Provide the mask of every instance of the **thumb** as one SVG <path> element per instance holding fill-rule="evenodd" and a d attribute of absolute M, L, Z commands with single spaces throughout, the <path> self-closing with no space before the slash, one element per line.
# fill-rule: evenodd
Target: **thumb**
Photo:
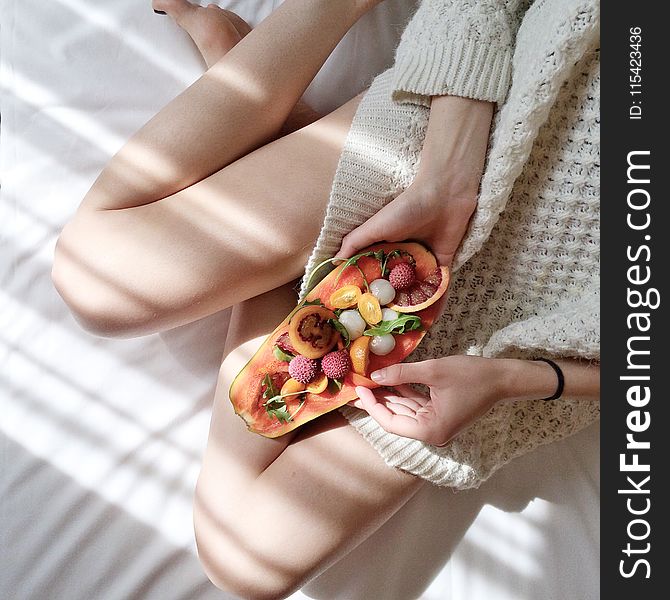
<path fill-rule="evenodd" d="M 405 238 L 402 234 L 402 227 L 406 225 L 403 221 L 398 219 L 397 210 L 396 199 L 384 207 L 361 225 L 349 233 L 343 238 L 341 247 L 336 256 L 346 258 L 351 257 L 363 248 L 384 240 L 389 242 L 398 241 Z"/>
<path fill-rule="evenodd" d="M 388 386 L 394 386 L 407 383 L 422 383 L 430 386 L 435 378 L 434 368 L 432 364 L 433 360 L 413 363 L 401 363 L 384 368 L 373 372 L 370 376 L 372 380 L 381 385 Z"/>

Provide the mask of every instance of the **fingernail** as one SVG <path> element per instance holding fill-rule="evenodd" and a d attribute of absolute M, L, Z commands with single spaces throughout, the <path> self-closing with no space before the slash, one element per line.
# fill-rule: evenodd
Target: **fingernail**
<path fill-rule="evenodd" d="M 384 381 L 383 380 L 385 376 L 385 369 L 381 369 L 371 373 L 371 379 L 378 383 L 382 381 Z"/>

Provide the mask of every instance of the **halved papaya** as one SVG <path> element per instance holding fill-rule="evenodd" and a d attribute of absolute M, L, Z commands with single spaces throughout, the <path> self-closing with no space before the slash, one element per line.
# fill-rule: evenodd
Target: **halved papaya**
<path fill-rule="evenodd" d="M 246 423 L 249 430 L 269 438 L 278 437 L 319 416 L 335 409 L 357 398 L 355 387 L 361 385 L 372 389 L 379 386 L 366 376 L 373 371 L 403 361 L 417 346 L 439 313 L 441 303 L 436 301 L 422 310 L 412 313 L 421 318 L 421 329 L 395 335 L 396 345 L 392 352 L 383 356 L 370 354 L 368 369 L 365 376 L 352 369 L 340 382 L 333 382 L 323 391 L 317 394 L 309 392 L 309 388 L 281 398 L 281 402 L 273 402 L 290 377 L 287 361 L 278 359 L 275 346 L 284 352 L 289 348 L 301 352 L 296 346 L 296 324 L 293 320 L 298 315 L 309 314 L 313 320 L 305 329 L 314 353 L 322 356 L 323 349 L 336 343 L 338 337 L 327 331 L 325 341 L 313 334 L 312 327 L 326 327 L 332 308 L 330 301 L 336 291 L 346 286 L 356 286 L 362 290 L 366 289 L 366 284 L 382 276 L 382 268 L 386 265 L 386 272 L 400 261 L 409 261 L 415 269 L 418 277 L 423 277 L 439 268 L 448 279 L 448 271 L 443 267 L 439 267 L 433 254 L 421 244 L 409 242 L 405 243 L 381 243 L 362 250 L 361 254 L 378 252 L 378 256 L 361 256 L 355 265 L 342 264 L 333 270 L 309 292 L 305 299 L 268 337 L 233 382 L 230 389 L 230 398 L 236 412 Z M 386 258 L 385 265 L 378 257 L 381 250 Z M 286 344 L 290 338 L 292 347 Z"/>

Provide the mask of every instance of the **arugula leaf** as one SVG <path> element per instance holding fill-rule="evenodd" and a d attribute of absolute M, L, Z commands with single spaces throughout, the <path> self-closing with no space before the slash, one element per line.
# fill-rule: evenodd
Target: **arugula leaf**
<path fill-rule="evenodd" d="M 306 392 L 302 391 L 300 392 L 295 392 L 281 395 L 281 393 L 272 397 L 263 404 L 268 415 L 276 418 L 281 422 L 288 422 L 293 419 L 293 415 L 291 415 L 284 399 L 285 397 L 304 394 Z M 305 402 L 305 397 L 303 396 L 297 409 L 296 412 L 302 407 Z"/>
<path fill-rule="evenodd" d="M 382 265 L 381 274 L 383 278 L 386 275 L 387 271 L 387 264 L 390 259 L 393 258 L 401 256 L 401 251 L 399 250 L 394 250 L 386 255 L 382 263 Z"/>
<path fill-rule="evenodd" d="M 361 253 L 353 256 L 346 260 L 341 266 L 343 270 L 352 265 L 356 264 L 360 258 L 365 257 L 373 256 L 374 252 L 370 252 Z"/>
<path fill-rule="evenodd" d="M 266 407 L 266 410 L 269 416 L 277 418 L 281 422 L 288 422 L 292 420 L 292 416 L 289 412 L 285 404 L 284 403 L 281 407 L 275 408 Z"/>
<path fill-rule="evenodd" d="M 305 287 L 309 292 L 312 288 L 312 281 L 317 273 L 321 268 L 327 264 L 332 263 L 336 258 L 327 258 L 314 267 L 314 268 L 309 275 L 306 282 Z"/>
<path fill-rule="evenodd" d="M 348 259 L 340 266 L 341 270 L 336 279 L 334 283 L 337 283 L 345 269 L 350 266 L 356 266 L 361 274 L 363 273 L 358 266 L 357 263 L 360 258 L 365 257 L 373 256 L 376 254 L 370 251 L 369 252 L 361 253 L 353 256 Z M 363 276 L 363 277 L 365 281 L 365 277 Z M 367 280 L 366 283 L 367 286 Z"/>
<path fill-rule="evenodd" d="M 323 306 L 323 304 L 319 298 L 298 304 L 291 312 L 288 317 L 288 323 L 290 323 L 292 318 L 298 311 L 304 307 L 309 306 Z"/>
<path fill-rule="evenodd" d="M 270 398 L 271 400 L 275 397 L 279 395 L 279 393 L 276 388 L 269 373 L 264 376 L 262 384 L 266 386 L 266 388 L 262 395 L 263 398 Z"/>
<path fill-rule="evenodd" d="M 318 298 L 309 301 L 305 301 L 300 307 L 309 306 L 315 305 L 319 306 L 323 306 L 323 305 L 322 301 Z"/>
<path fill-rule="evenodd" d="M 353 265 L 359 272 L 362 278 L 366 288 L 367 292 L 370 292 L 370 289 L 369 284 L 365 275 L 361 269 L 356 263 L 355 265 Z"/>
<path fill-rule="evenodd" d="M 329 379 L 329 384 L 328 382 L 329 390 L 332 393 L 336 393 L 342 390 L 343 385 L 343 381 L 340 379 Z"/>
<path fill-rule="evenodd" d="M 340 333 L 345 343 L 345 347 L 349 347 L 350 343 L 350 337 L 348 331 L 340 321 L 336 319 L 329 319 L 328 322 L 330 324 Z"/>
<path fill-rule="evenodd" d="M 273 350 L 273 354 L 277 360 L 289 362 L 295 357 L 291 354 L 283 351 L 279 346 L 275 345 Z"/>
<path fill-rule="evenodd" d="M 419 329 L 422 327 L 421 320 L 419 316 L 408 314 L 404 314 L 391 321 L 382 321 L 374 327 L 365 331 L 364 335 L 369 336 L 384 335 L 393 333 L 400 334 Z"/>

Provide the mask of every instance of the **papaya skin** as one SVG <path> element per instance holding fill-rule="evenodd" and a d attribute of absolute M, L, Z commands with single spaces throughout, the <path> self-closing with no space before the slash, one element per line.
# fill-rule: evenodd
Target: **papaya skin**
<path fill-rule="evenodd" d="M 271 438 L 278 437 L 326 413 L 336 409 L 358 398 L 355 389 L 358 385 L 373 389 L 380 386 L 369 378 L 351 371 L 344 377 L 341 390 L 331 385 L 321 394 L 306 393 L 285 398 L 286 407 L 292 418 L 288 423 L 269 415 L 262 405 L 266 400 L 262 395 L 262 382 L 266 374 L 287 373 L 287 363 L 277 360 L 273 353 L 275 342 L 281 335 L 288 332 L 290 319 L 307 302 L 319 300 L 326 306 L 334 291 L 346 285 L 356 285 L 364 290 L 363 274 L 368 282 L 381 277 L 381 264 L 373 257 L 362 257 L 358 262 L 359 271 L 354 265 L 344 268 L 342 264 L 333 270 L 307 294 L 304 301 L 284 319 L 266 339 L 258 350 L 232 382 L 229 395 L 235 411 L 245 422 L 249 431 Z M 368 373 L 401 362 L 416 348 L 440 312 L 443 302 L 436 302 L 424 310 L 414 313 L 422 319 L 423 329 L 395 336 L 396 346 L 392 352 L 384 356 L 371 355 Z M 387 253 L 397 249 L 409 253 L 414 259 L 417 276 L 434 271 L 438 264 L 432 253 L 422 245 L 414 242 L 400 243 L 382 243 L 374 245 L 360 252 L 383 250 Z M 402 258 L 389 259 L 389 265 L 397 264 Z"/>

